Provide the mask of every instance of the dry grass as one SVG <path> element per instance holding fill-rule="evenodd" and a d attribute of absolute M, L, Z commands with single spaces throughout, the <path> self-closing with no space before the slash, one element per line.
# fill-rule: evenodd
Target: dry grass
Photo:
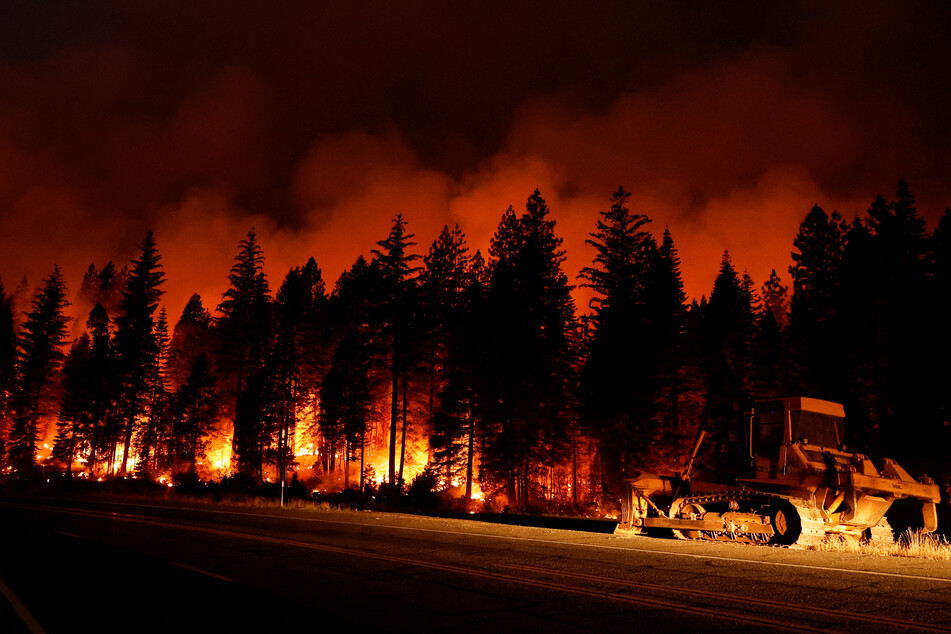
<path fill-rule="evenodd" d="M 919 530 L 910 529 L 903 533 L 893 544 L 874 544 L 862 542 L 851 538 L 837 538 L 831 537 L 818 546 L 817 550 L 831 552 L 842 552 L 901 557 L 909 557 L 945 561 L 951 561 L 951 545 L 945 537 L 924 533 Z"/>

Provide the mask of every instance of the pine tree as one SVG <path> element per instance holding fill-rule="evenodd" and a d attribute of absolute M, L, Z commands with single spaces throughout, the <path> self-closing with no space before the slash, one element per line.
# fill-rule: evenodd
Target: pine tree
<path fill-rule="evenodd" d="M 68 319 L 64 312 L 69 303 L 66 298 L 66 287 L 58 266 L 54 266 L 52 273 L 45 279 L 43 287 L 34 296 L 31 310 L 27 315 L 18 342 L 18 358 L 16 383 L 12 401 L 14 414 L 9 438 L 8 455 L 9 463 L 18 474 L 29 477 L 36 464 L 36 443 L 39 421 L 44 418 L 50 418 L 57 399 L 54 388 L 64 357 L 62 347 L 65 341 Z"/>
<path fill-rule="evenodd" d="M 438 352 L 436 356 L 438 391 L 436 395 L 431 423 L 430 446 L 432 455 L 431 464 L 436 473 L 441 475 L 447 486 L 455 481 L 465 482 L 464 507 L 468 511 L 472 496 L 476 448 L 476 437 L 480 430 L 479 422 L 482 410 L 481 397 L 484 392 L 483 372 L 487 342 L 485 329 L 486 315 L 485 299 L 488 280 L 484 259 L 478 251 L 470 258 L 462 247 L 464 243 L 458 238 L 451 241 L 439 240 L 442 245 L 454 244 L 453 248 L 432 249 L 429 262 L 443 261 L 443 265 L 429 265 L 432 270 L 442 270 L 442 293 L 437 294 L 439 307 L 432 308 L 431 318 L 440 322 L 443 326 L 435 331 Z M 435 255 L 440 252 L 451 256 L 441 258 Z"/>
<path fill-rule="evenodd" d="M 665 230 L 661 246 L 644 228 L 651 220 L 642 214 L 631 214 L 626 205 L 630 195 L 621 188 L 613 196 L 611 209 L 604 213 L 588 243 L 598 251 L 592 266 L 582 269 L 581 276 L 597 295 L 592 302 L 595 331 L 590 338 L 587 360 L 581 372 L 582 420 L 599 441 L 603 486 L 612 490 L 628 464 L 633 462 L 643 467 L 646 461 L 662 455 L 657 448 L 671 446 L 671 438 L 665 438 L 680 426 L 679 401 L 678 352 L 683 324 L 685 298 L 676 251 L 670 231 Z M 650 467 L 663 468 L 667 466 L 659 463 Z"/>
<path fill-rule="evenodd" d="M 87 465 L 90 471 L 94 473 L 101 461 L 112 463 L 114 457 L 109 452 L 117 445 L 119 430 L 117 411 L 119 400 L 119 379 L 113 343 L 109 328 L 109 318 L 103 305 L 97 304 L 90 312 L 86 324 L 91 340 L 87 378 L 89 383 L 83 383 L 81 392 L 82 398 L 78 407 L 82 411 L 88 411 L 90 426 L 88 433 L 88 456 Z"/>
<path fill-rule="evenodd" d="M 233 452 L 239 473 L 261 479 L 264 461 L 265 412 L 254 409 L 262 407 L 266 378 L 262 376 L 270 339 L 270 300 L 268 283 L 263 269 L 264 257 L 253 227 L 239 244 L 239 251 L 229 275 L 230 286 L 217 309 L 221 315 L 216 324 L 218 347 L 216 358 L 221 373 L 226 406 L 230 402 L 234 421 Z M 244 396 L 253 379 L 255 392 Z"/>
<path fill-rule="evenodd" d="M 608 479 L 607 486 L 612 489 L 614 478 L 619 477 L 633 447 L 646 446 L 646 420 L 632 420 L 632 416 L 644 412 L 645 382 L 648 371 L 644 358 L 642 336 L 647 329 L 647 316 L 643 305 L 650 266 L 657 245 L 650 233 L 642 228 L 651 221 L 644 215 L 631 213 L 628 207 L 629 193 L 620 188 L 612 197 L 612 205 L 597 223 L 597 229 L 586 242 L 597 250 L 593 266 L 583 268 L 580 276 L 596 295 L 592 301 L 594 330 L 586 363 L 581 373 L 582 418 L 588 431 L 598 439 L 603 470 L 602 479 Z M 640 407 L 634 401 L 641 400 Z"/>
<path fill-rule="evenodd" d="M 275 305 L 276 313 L 276 334 L 271 354 L 267 364 L 269 375 L 274 379 L 279 415 L 276 453 L 281 484 L 285 481 L 286 468 L 294 462 L 293 447 L 299 411 L 308 400 L 313 400 L 318 390 L 320 374 L 325 365 L 326 340 L 325 329 L 327 296 L 320 269 L 312 257 L 304 267 L 298 267 L 290 270 L 277 294 Z"/>
<path fill-rule="evenodd" d="M 641 228 L 651 222 L 644 214 L 632 214 L 627 205 L 631 194 L 621 187 L 612 197 L 612 205 L 597 223 L 597 229 L 585 242 L 596 249 L 594 266 L 583 268 L 579 277 L 585 280 L 584 286 L 592 289 L 597 295 L 593 302 L 597 317 L 610 317 L 612 311 L 623 314 L 630 314 L 637 299 L 637 288 L 645 283 L 647 254 L 653 249 L 652 236 Z"/>
<path fill-rule="evenodd" d="M 682 428 L 686 422 L 681 411 L 682 395 L 685 389 L 681 374 L 684 357 L 683 340 L 686 306 L 686 297 L 680 272 L 678 255 L 669 229 L 665 228 L 660 247 L 648 251 L 648 268 L 645 283 L 638 306 L 643 312 L 641 337 L 642 343 L 641 361 L 644 365 L 644 388 L 646 408 L 642 415 L 645 420 L 650 421 L 652 450 L 658 457 L 657 466 L 666 469 L 677 468 L 682 462 Z"/>
<path fill-rule="evenodd" d="M 870 208 L 868 222 L 877 265 L 872 314 L 877 375 L 875 384 L 880 441 L 888 445 L 891 454 L 914 467 L 919 459 L 914 433 L 908 428 L 910 424 L 919 425 L 938 416 L 929 388 L 937 387 L 931 381 L 933 370 L 945 361 L 934 356 L 932 342 L 923 325 L 923 315 L 929 314 L 927 271 L 928 243 L 924 221 L 918 213 L 913 194 L 905 181 L 898 181 L 895 200 L 885 205 L 880 196 Z"/>
<path fill-rule="evenodd" d="M 158 288 L 165 282 L 153 233 L 149 231 L 140 245 L 140 255 L 133 265 L 119 305 L 123 313 L 117 320 L 116 346 L 118 367 L 122 381 L 122 457 L 120 473 L 127 474 L 133 437 L 136 432 L 139 417 L 149 413 L 151 380 L 156 371 L 159 351 L 154 329 L 154 314 L 163 292 Z"/>
<path fill-rule="evenodd" d="M 754 299 L 750 292 L 751 282 L 744 283 L 737 274 L 729 254 L 725 252 L 709 301 L 703 313 L 703 329 L 705 341 L 705 372 L 707 380 L 705 425 L 711 436 L 711 444 L 716 452 L 733 449 L 730 436 L 737 418 L 736 409 L 746 403 L 751 396 L 752 342 L 755 324 Z"/>
<path fill-rule="evenodd" d="M 339 277 L 328 302 L 328 319 L 333 340 L 331 348 L 334 352 L 346 337 L 356 337 L 369 358 L 368 377 L 375 402 L 378 395 L 388 391 L 392 384 L 392 374 L 390 344 L 384 334 L 389 316 L 385 304 L 383 273 L 378 261 L 369 262 L 361 255 L 351 267 Z M 317 433 L 311 434 L 319 438 L 323 473 L 334 473 L 337 467 L 337 455 L 340 448 L 345 446 L 345 438 L 342 431 L 333 432 L 319 417 Z M 375 434 L 376 428 L 367 428 L 363 442 L 383 446 L 388 433 Z M 326 374 L 320 389 L 321 410 L 326 406 L 324 400 L 328 390 Z M 330 368 L 334 364 L 331 357 Z"/>
<path fill-rule="evenodd" d="M 437 404 L 436 396 L 445 386 L 445 372 L 441 371 L 448 361 L 448 347 L 450 338 L 465 309 L 465 295 L 467 290 L 469 257 L 464 235 L 457 225 L 451 230 L 445 225 L 424 259 L 425 267 L 421 276 L 421 287 L 424 319 L 426 323 L 427 402 L 427 420 L 431 425 Z"/>
<path fill-rule="evenodd" d="M 783 285 L 776 271 L 772 269 L 770 277 L 761 289 L 762 305 L 756 317 L 757 325 L 753 341 L 753 395 L 760 398 L 781 396 L 786 393 L 788 378 L 788 371 L 783 331 L 788 323 L 788 310 L 787 287 Z"/>
<path fill-rule="evenodd" d="M 7 418 L 9 402 L 14 388 L 14 382 L 16 374 L 16 339 L 15 324 L 12 299 L 5 294 L 2 282 L 0 282 L 0 465 L 2 465 L 6 456 Z"/>
<path fill-rule="evenodd" d="M 171 397 L 167 383 L 167 366 L 170 342 L 166 309 L 161 307 L 153 332 L 155 354 L 146 380 L 147 388 L 147 412 L 144 428 L 138 443 L 137 471 L 149 472 L 151 468 L 158 469 L 160 465 L 165 466 L 171 457 L 170 442 L 172 433 L 169 406 Z"/>
<path fill-rule="evenodd" d="M 397 487 L 401 482 L 405 453 L 407 418 L 406 389 L 401 400 L 401 386 L 405 386 L 408 375 L 410 348 L 413 334 L 409 331 L 413 324 L 412 308 L 416 299 L 418 267 L 412 265 L 420 257 L 407 251 L 417 243 L 411 241 L 414 235 L 406 233 L 406 223 L 401 214 L 397 214 L 388 238 L 377 243 L 380 249 L 372 251 L 382 271 L 387 317 L 387 329 L 390 341 L 391 397 L 387 482 Z M 403 406 L 401 452 L 399 473 L 396 469 L 396 441 L 401 401 Z"/>
<path fill-rule="evenodd" d="M 761 290 L 764 311 L 769 313 L 777 327 L 781 330 L 785 329 L 788 324 L 788 287 L 783 285 L 777 272 L 773 269 L 768 280 L 763 286 Z"/>
<path fill-rule="evenodd" d="M 204 307 L 200 295 L 194 294 L 190 298 L 173 330 L 169 348 L 167 367 L 167 375 L 173 389 L 177 389 L 187 380 L 194 362 L 198 355 L 211 352 L 211 346 L 209 340 L 212 321 L 211 316 Z"/>
<path fill-rule="evenodd" d="M 563 418 L 570 359 L 567 332 L 574 316 L 574 307 L 567 278 L 562 269 L 565 256 L 544 200 L 537 189 L 528 199 L 525 213 L 518 218 L 510 207 L 504 214 L 491 245 L 491 279 L 487 295 L 487 317 L 490 346 L 484 398 L 487 435 L 484 460 L 486 474 L 505 486 L 511 503 L 518 505 L 528 503 L 531 477 L 565 438 Z"/>
<path fill-rule="evenodd" d="M 878 249 L 866 219 L 855 218 L 845 233 L 845 242 L 833 312 L 834 318 L 830 337 L 837 347 L 837 358 L 828 360 L 834 365 L 830 374 L 837 375 L 835 398 L 844 404 L 848 417 L 849 444 L 863 449 L 871 446 L 877 433 L 880 409 L 878 384 L 880 377 L 880 352 L 877 348 L 877 287 L 881 281 Z"/>
<path fill-rule="evenodd" d="M 835 400 L 841 396 L 838 365 L 842 355 L 832 327 L 835 303 L 834 298 L 838 288 L 843 258 L 845 228 L 838 213 L 828 215 L 816 204 L 805 218 L 794 241 L 793 264 L 789 270 L 794 284 L 790 310 L 790 338 L 791 370 L 797 393 Z"/>
<path fill-rule="evenodd" d="M 62 465 L 68 478 L 72 478 L 72 465 L 80 448 L 88 445 L 91 441 L 95 412 L 93 408 L 94 396 L 92 389 L 97 378 L 93 373 L 94 369 L 92 359 L 92 339 L 85 332 L 72 346 L 67 356 L 63 369 L 63 393 L 58 414 L 57 435 L 52 454 L 53 458 Z"/>

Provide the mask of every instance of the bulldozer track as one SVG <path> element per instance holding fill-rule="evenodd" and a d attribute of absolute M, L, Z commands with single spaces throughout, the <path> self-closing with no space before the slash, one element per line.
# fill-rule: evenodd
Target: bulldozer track
<path fill-rule="evenodd" d="M 819 545 L 826 537 L 825 524 L 821 512 L 808 502 L 795 497 L 766 493 L 738 493 L 726 492 L 687 497 L 680 500 L 679 508 L 690 506 L 704 507 L 713 504 L 736 502 L 752 504 L 756 513 L 767 515 L 768 505 L 789 504 L 797 513 L 801 528 L 796 540 L 789 544 L 783 544 L 751 539 L 744 534 L 725 531 L 690 531 L 699 537 L 692 537 L 679 530 L 674 530 L 674 535 L 681 539 L 728 541 L 773 546 L 793 546 L 801 548 L 811 548 Z"/>
<path fill-rule="evenodd" d="M 895 539 L 892 528 L 887 519 L 882 518 L 877 525 L 868 529 L 868 542 L 874 545 L 876 544 L 889 545 L 893 543 Z"/>

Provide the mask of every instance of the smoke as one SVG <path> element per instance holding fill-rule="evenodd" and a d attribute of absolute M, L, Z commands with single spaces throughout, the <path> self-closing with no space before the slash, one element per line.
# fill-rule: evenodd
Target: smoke
<path fill-rule="evenodd" d="M 536 186 L 547 200 L 569 256 L 565 269 L 572 279 L 593 257 L 585 241 L 619 184 L 632 193 L 631 208 L 652 218 L 656 235 L 669 226 L 679 251 L 688 295 L 709 294 L 724 249 L 761 285 L 774 267 L 785 278 L 796 227 L 814 203 L 849 217 L 862 213 L 878 192 L 890 196 L 899 177 L 909 180 L 931 225 L 951 200 L 945 169 L 951 162 L 951 89 L 946 82 L 949 12 L 944 3 L 820 7 L 809 3 L 756 3 L 699 8 L 594 2 L 555 15 L 547 5 L 480 6 L 478 11 L 423 1 L 399 9 L 287 2 L 277 13 L 249 5 L 222 16 L 217 3 L 197 1 L 171 10 L 165 3 L 95 1 L 83 5 L 14 3 L 0 21 L 0 169 L 0 278 L 10 293 L 25 273 L 35 287 L 57 262 L 75 293 L 88 264 L 128 263 L 148 229 L 154 229 L 167 276 L 165 302 L 172 322 L 195 291 L 213 308 L 224 291 L 238 241 L 254 226 L 265 252 L 267 272 L 275 290 L 288 269 L 315 257 L 328 284 L 388 234 L 394 215 L 404 214 L 423 254 L 444 224 L 460 224 L 472 248 L 485 250 L 506 207 L 520 209 Z"/>

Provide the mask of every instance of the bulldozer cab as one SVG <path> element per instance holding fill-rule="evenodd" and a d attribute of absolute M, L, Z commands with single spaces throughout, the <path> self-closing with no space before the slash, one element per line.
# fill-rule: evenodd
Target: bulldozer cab
<path fill-rule="evenodd" d="M 787 473 L 787 461 L 792 458 L 788 450 L 791 445 L 809 445 L 840 450 L 844 448 L 844 410 L 843 405 L 823 400 L 801 397 L 789 397 L 757 401 L 748 418 L 747 436 L 749 441 L 749 455 L 754 467 L 756 478 L 774 479 Z"/>

